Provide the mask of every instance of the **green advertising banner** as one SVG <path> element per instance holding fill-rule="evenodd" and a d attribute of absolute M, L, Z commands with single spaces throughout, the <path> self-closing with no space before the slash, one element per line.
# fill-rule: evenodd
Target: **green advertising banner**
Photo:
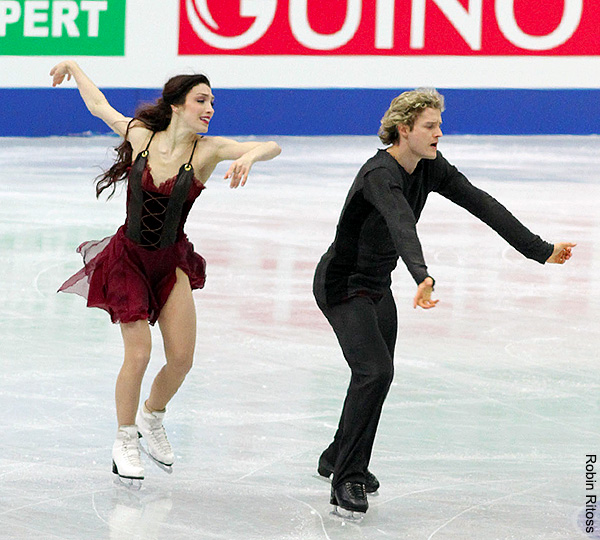
<path fill-rule="evenodd" d="M 41 55 L 80 55 L 103 56 L 125 56 L 125 0 L 0 0 L 0 55 L 34 56 Z"/>

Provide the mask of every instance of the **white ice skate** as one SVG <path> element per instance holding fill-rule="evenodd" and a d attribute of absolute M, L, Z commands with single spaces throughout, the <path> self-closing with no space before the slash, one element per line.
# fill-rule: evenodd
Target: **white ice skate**
<path fill-rule="evenodd" d="M 174 460 L 174 454 L 171 446 L 167 438 L 165 430 L 162 422 L 166 411 L 150 412 L 144 404 L 138 412 L 136 420 L 139 434 L 144 438 L 147 448 L 142 447 L 142 450 L 161 468 L 170 474 Z"/>
<path fill-rule="evenodd" d="M 144 469 L 141 462 L 138 429 L 134 424 L 133 426 L 120 426 L 118 430 L 117 435 L 112 451 L 113 469 L 113 473 L 117 475 L 117 480 L 122 484 L 133 489 L 141 489 L 141 482 L 144 478 Z"/>

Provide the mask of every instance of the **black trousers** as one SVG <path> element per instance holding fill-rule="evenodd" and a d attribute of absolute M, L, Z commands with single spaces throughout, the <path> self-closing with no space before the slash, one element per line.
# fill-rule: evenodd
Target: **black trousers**
<path fill-rule="evenodd" d="M 337 431 L 331 444 L 324 452 L 324 457 L 331 463 L 335 463 L 332 484 L 335 488 L 346 481 L 365 482 L 365 475 L 370 459 L 382 408 L 393 378 L 394 371 L 393 360 L 397 331 L 397 316 L 396 307 L 391 291 L 389 289 L 382 299 L 376 302 L 366 297 L 357 297 L 331 307 L 318 305 L 334 330 L 352 374 Z"/>

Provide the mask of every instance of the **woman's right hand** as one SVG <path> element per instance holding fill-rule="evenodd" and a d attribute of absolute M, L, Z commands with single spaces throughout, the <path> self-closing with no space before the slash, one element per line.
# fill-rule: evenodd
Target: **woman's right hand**
<path fill-rule="evenodd" d="M 54 87 L 60 84 L 64 81 L 65 75 L 67 78 L 67 80 L 70 80 L 72 75 L 71 67 L 72 65 L 72 61 L 63 61 L 56 65 L 51 69 L 50 74 L 53 78 L 52 85 Z"/>

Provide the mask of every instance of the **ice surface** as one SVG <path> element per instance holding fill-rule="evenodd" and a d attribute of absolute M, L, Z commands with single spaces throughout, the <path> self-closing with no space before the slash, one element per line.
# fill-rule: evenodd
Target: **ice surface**
<path fill-rule="evenodd" d="M 566 266 L 543 266 L 523 258 L 480 222 L 437 195 L 431 196 L 418 228 L 440 303 L 434 311 L 412 310 L 415 285 L 401 263 L 393 277 L 400 321 L 395 380 L 385 407 L 371 464 L 382 485 L 361 525 L 346 524 L 330 515 L 328 483 L 315 477 L 318 456 L 333 436 L 349 375 L 334 336 L 312 300 L 311 279 L 316 263 L 333 238 L 337 218 L 353 175 L 379 145 L 376 137 L 278 138 L 284 152 L 273 162 L 256 164 L 246 188 L 231 191 L 222 179 L 226 166 L 219 167 L 195 206 L 185 230 L 208 264 L 207 287 L 194 293 L 198 312 L 198 341 L 194 368 L 170 406 L 165 423 L 177 455 L 172 476 L 148 462 L 143 490 L 134 492 L 113 485 L 109 455 L 116 430 L 112 392 L 122 356 L 120 333 L 103 311 L 86 309 L 81 297 L 55 294 L 58 285 L 81 266 L 75 249 L 82 241 L 111 235 L 124 219 L 124 195 L 107 202 L 95 200 L 92 180 L 110 161 L 116 137 L 0 140 L 0 411 L 0 538 L 13 540 L 138 539 L 308 540 L 319 539 L 551 540 L 584 538 L 585 454 L 600 454 L 600 180 L 600 137 L 445 137 L 440 150 L 478 185 L 499 199 L 531 229 L 549 241 L 578 241 L 573 258 Z M 164 360 L 158 331 L 144 391 Z"/>

